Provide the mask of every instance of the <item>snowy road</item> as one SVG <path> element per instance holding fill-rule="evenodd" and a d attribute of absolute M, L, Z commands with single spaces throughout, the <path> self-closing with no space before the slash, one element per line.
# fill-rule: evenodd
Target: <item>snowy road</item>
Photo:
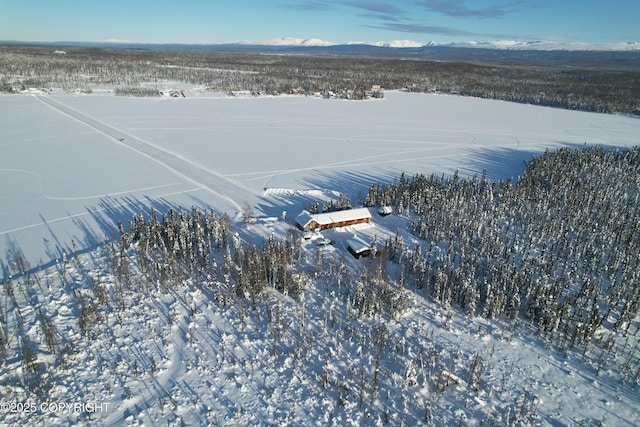
<path fill-rule="evenodd" d="M 117 128 L 77 110 L 57 100 L 47 96 L 36 96 L 39 101 L 71 119 L 81 123 L 111 139 L 113 143 L 123 145 L 139 154 L 151 159 L 164 167 L 177 176 L 181 178 L 194 183 L 218 197 L 222 198 L 240 210 L 240 206 L 237 201 L 246 201 L 253 200 L 257 195 L 248 188 L 237 182 L 227 178 L 223 175 L 205 167 L 200 164 L 177 153 L 168 150 L 125 131 Z"/>

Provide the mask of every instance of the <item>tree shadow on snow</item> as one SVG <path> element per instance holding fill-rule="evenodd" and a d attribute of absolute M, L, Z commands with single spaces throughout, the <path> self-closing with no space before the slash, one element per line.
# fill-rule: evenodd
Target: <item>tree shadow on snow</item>
<path fill-rule="evenodd" d="M 470 156 L 471 159 L 469 163 L 459 168 L 460 173 L 465 176 L 480 176 L 485 172 L 488 179 L 506 180 L 510 178 L 515 182 L 519 180 L 526 168 L 527 163 L 533 159 L 540 152 L 503 148 L 498 149 L 484 150 L 474 150 Z"/>
<path fill-rule="evenodd" d="M 84 239 L 81 243 L 83 247 L 93 248 L 102 243 L 106 240 L 110 240 L 118 237 L 118 223 L 122 223 L 126 231 L 129 223 L 136 216 L 142 215 L 147 220 L 152 207 L 158 215 L 162 215 L 170 209 L 179 210 L 180 206 L 163 198 L 154 199 L 147 197 L 141 200 L 135 197 L 129 196 L 118 198 L 108 196 L 101 199 L 97 206 L 90 207 L 86 207 L 94 223 L 97 224 L 99 231 L 92 228 L 88 221 L 74 219 L 74 224 L 84 232 Z"/>
<path fill-rule="evenodd" d="M 295 189 L 265 189 L 265 194 L 256 205 L 256 210 L 268 218 L 284 217 L 293 218 L 303 210 L 309 210 L 312 203 L 316 201 L 320 210 L 325 202 L 332 200 L 337 203 L 341 193 L 350 198 L 353 206 L 361 204 L 365 197 L 371 184 L 380 181 L 381 177 L 356 172 L 336 171 L 314 171 L 302 183 L 301 188 Z"/>
<path fill-rule="evenodd" d="M 6 281 L 11 277 L 15 278 L 32 274 L 57 264 L 65 258 L 69 259 L 75 254 L 82 254 L 90 252 L 107 241 L 117 239 L 119 235 L 118 228 L 118 223 L 122 223 L 126 231 L 130 221 L 141 214 L 147 221 L 151 207 L 155 210 L 158 216 L 165 214 L 169 209 L 178 210 L 184 208 L 163 198 L 153 199 L 147 196 L 142 199 L 130 196 L 117 197 L 105 196 L 95 205 L 85 206 L 86 214 L 68 217 L 74 225 L 73 229 L 58 231 L 40 213 L 40 219 L 48 231 L 47 237 L 43 237 L 44 252 L 47 259 L 37 261 L 35 266 L 29 265 L 18 243 L 12 239 L 7 242 L 7 253 L 0 255 L 0 269 L 2 280 Z M 22 261 L 24 268 L 16 266 Z"/>
<path fill-rule="evenodd" d="M 474 149 L 469 156 L 470 160 L 467 165 L 461 165 L 459 169 L 460 173 L 465 176 L 481 176 L 485 170 L 488 179 L 494 179 L 505 180 L 511 178 L 516 184 L 524 172 L 528 163 L 535 157 L 544 154 L 545 150 L 526 150 L 506 148 L 497 148 L 495 149 Z M 585 144 L 579 144 L 556 141 L 554 146 L 549 146 L 548 151 L 555 151 L 561 148 L 568 148 L 574 150 L 584 148 Z M 615 149 L 618 147 L 608 146 L 604 146 L 605 149 Z"/>

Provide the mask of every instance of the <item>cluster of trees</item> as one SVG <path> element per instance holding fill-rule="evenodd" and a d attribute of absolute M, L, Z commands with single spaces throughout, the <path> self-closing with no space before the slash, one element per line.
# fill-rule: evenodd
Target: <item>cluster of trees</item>
<path fill-rule="evenodd" d="M 425 246 L 406 247 L 399 235 L 386 242 L 389 259 L 403 266 L 403 282 L 424 290 L 430 296 L 445 304 L 455 304 L 470 315 L 513 320 L 521 318 L 529 319 L 549 342 L 565 350 L 580 346 L 587 350 L 592 344 L 602 349 L 601 361 L 607 358 L 606 353 L 615 349 L 614 336 L 638 338 L 638 326 L 634 322 L 640 309 L 640 147 L 619 151 L 596 146 L 577 150 L 565 148 L 539 156 L 529 163 L 516 187 L 511 180 L 488 180 L 486 176 L 469 178 L 417 175 L 411 178 L 403 177 L 394 185 L 372 185 L 366 199 L 368 206 L 388 205 L 417 219 L 411 223 L 411 232 L 428 242 Z M 635 344 L 621 349 L 629 355 L 622 371 L 640 381 Z"/>
<path fill-rule="evenodd" d="M 352 207 L 351 199 L 347 196 L 341 193 L 339 196 L 337 202 L 331 199 L 323 201 L 321 212 L 324 213 L 334 211 L 338 211 L 342 210 L 351 209 Z M 320 209 L 318 201 L 314 200 L 310 202 L 309 209 L 310 214 L 316 214 L 320 212 Z"/>
<path fill-rule="evenodd" d="M 636 107 L 640 86 L 632 81 L 637 79 L 639 72 L 628 70 L 566 69 L 558 67 L 525 67 L 502 65 L 498 66 L 463 63 L 438 63 L 424 62 L 420 64 L 423 68 L 425 77 L 406 87 L 410 91 L 426 92 L 434 89 L 446 93 L 455 93 L 461 95 L 569 109 L 604 113 L 623 112 L 631 112 Z"/>
<path fill-rule="evenodd" d="M 127 232 L 122 224 L 119 225 L 120 236 L 119 243 L 109 242 L 113 266 L 114 277 L 118 286 L 138 290 L 160 285 L 166 287 L 189 281 L 215 286 L 226 285 L 218 297 L 223 304 L 236 297 L 255 299 L 268 285 L 286 294 L 301 295 L 306 282 L 304 274 L 297 273 L 293 267 L 301 258 L 302 252 L 296 233 L 292 233 L 287 241 L 278 241 L 272 236 L 259 247 L 243 242 L 236 233 L 231 232 L 227 215 L 219 216 L 214 210 L 204 211 L 194 207 L 189 211 L 181 210 L 177 212 L 171 209 L 159 217 L 153 209 L 148 214 L 148 219 L 141 213 L 130 222 Z"/>
<path fill-rule="evenodd" d="M 133 87 L 156 85 L 156 92 L 172 82 L 184 82 L 203 86 L 212 91 L 248 91 L 273 94 L 300 92 L 347 94 L 354 99 L 366 98 L 373 85 L 380 85 L 384 88 L 426 92 L 434 91 L 564 108 L 601 112 L 632 112 L 636 107 L 640 92 L 638 73 L 635 69 L 594 68 L 568 69 L 552 64 L 531 66 L 443 61 L 438 62 L 427 59 L 414 59 L 332 56 L 258 54 L 250 52 L 104 49 L 70 48 L 65 55 L 55 54 L 51 47 L 0 46 L 0 92 L 32 87 L 60 87 L 71 90 L 99 85 L 106 85 L 122 89 L 124 94 L 149 96 L 148 91 L 134 92 Z"/>
<path fill-rule="evenodd" d="M 115 94 L 121 96 L 149 97 L 158 97 L 161 95 L 159 91 L 153 88 L 143 87 L 133 86 L 135 87 L 119 87 L 115 89 Z"/>

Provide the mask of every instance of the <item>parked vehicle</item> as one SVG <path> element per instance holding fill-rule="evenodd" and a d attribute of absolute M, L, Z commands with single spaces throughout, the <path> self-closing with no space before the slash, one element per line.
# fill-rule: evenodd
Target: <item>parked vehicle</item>
<path fill-rule="evenodd" d="M 392 207 L 388 206 L 384 206 L 379 208 L 378 213 L 379 215 L 384 217 L 385 216 L 391 215 L 393 212 L 393 211 Z"/>

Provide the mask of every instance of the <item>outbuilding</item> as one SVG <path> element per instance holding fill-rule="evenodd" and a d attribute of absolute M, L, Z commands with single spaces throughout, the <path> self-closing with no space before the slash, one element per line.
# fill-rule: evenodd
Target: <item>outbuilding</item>
<path fill-rule="evenodd" d="M 297 226 L 304 231 L 308 231 L 317 229 L 324 230 L 339 227 L 347 226 L 364 223 L 369 223 L 372 217 L 368 208 L 358 208 L 339 211 L 329 212 L 318 214 L 312 214 L 304 209 L 295 219 Z"/>
<path fill-rule="evenodd" d="M 371 246 L 367 244 L 359 238 L 355 237 L 346 241 L 348 251 L 357 259 L 371 255 Z"/>

